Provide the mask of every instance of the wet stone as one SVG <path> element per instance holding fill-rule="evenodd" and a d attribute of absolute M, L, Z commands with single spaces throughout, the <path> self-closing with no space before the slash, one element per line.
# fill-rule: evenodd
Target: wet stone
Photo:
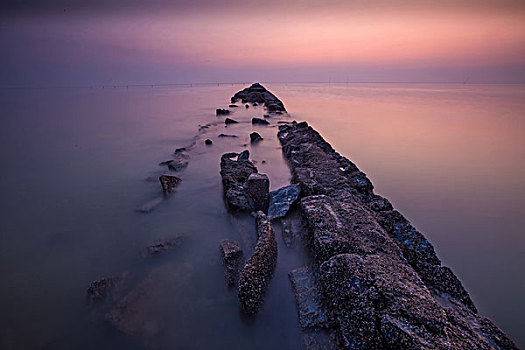
<path fill-rule="evenodd" d="M 268 125 L 270 124 L 267 120 L 259 118 L 253 117 L 252 120 L 252 124 L 255 125 Z"/>
<path fill-rule="evenodd" d="M 250 135 L 250 142 L 252 143 L 256 143 L 262 140 L 264 140 L 263 139 L 260 134 L 256 132 L 252 132 Z"/>
<path fill-rule="evenodd" d="M 272 220 L 281 217 L 285 216 L 289 210 L 291 206 L 299 197 L 300 193 L 300 189 L 298 185 L 293 184 L 271 192 L 270 195 L 270 203 L 268 213 L 269 218 Z"/>
<path fill-rule="evenodd" d="M 224 267 L 225 277 L 226 282 L 229 287 L 233 286 L 237 283 L 239 272 L 241 265 L 243 256 L 243 252 L 241 247 L 239 243 L 235 241 L 231 240 L 223 240 L 220 244 L 221 255 Z"/>
<path fill-rule="evenodd" d="M 226 118 L 224 122 L 226 124 L 235 124 L 239 122 L 235 120 L 230 118 Z"/>
<path fill-rule="evenodd" d="M 217 116 L 222 115 L 229 115 L 230 113 L 230 111 L 226 109 L 222 109 L 218 108 L 220 109 L 216 109 L 216 114 Z"/>
<path fill-rule="evenodd" d="M 210 139 L 206 139 L 205 142 L 206 145 L 212 145 L 213 143 L 214 142 Z"/>
<path fill-rule="evenodd" d="M 148 256 L 155 256 L 170 250 L 175 247 L 180 246 L 184 239 L 185 236 L 179 235 L 174 237 L 164 239 L 160 239 L 151 244 L 146 247 L 143 252 L 143 256 L 147 257 Z"/>
<path fill-rule="evenodd" d="M 322 303 L 322 294 L 316 285 L 313 273 L 306 267 L 302 267 L 292 271 L 288 274 L 291 283 L 295 298 L 298 311 L 299 321 L 300 324 L 303 329 L 313 329 L 328 328 L 329 324 L 329 319 Z"/>
<path fill-rule="evenodd" d="M 244 186 L 245 189 L 252 208 L 256 211 L 261 210 L 265 212 L 268 208 L 269 190 L 269 177 L 265 174 L 254 173 L 250 174 Z"/>
<path fill-rule="evenodd" d="M 264 302 L 265 295 L 269 284 L 276 267 L 277 261 L 277 244 L 270 220 L 266 216 L 263 212 L 259 211 L 257 214 L 256 220 L 258 239 L 253 255 L 247 261 L 242 270 L 239 281 L 238 292 L 238 296 L 242 309 L 248 316 L 253 317 L 259 312 Z"/>
<path fill-rule="evenodd" d="M 242 151 L 238 156 L 237 158 L 238 162 L 240 160 L 248 160 L 250 154 L 248 150 L 246 150 Z"/>
<path fill-rule="evenodd" d="M 179 185 L 182 180 L 178 177 L 173 175 L 161 175 L 159 178 L 162 188 L 165 193 L 169 193 L 173 192 L 178 185 Z"/>

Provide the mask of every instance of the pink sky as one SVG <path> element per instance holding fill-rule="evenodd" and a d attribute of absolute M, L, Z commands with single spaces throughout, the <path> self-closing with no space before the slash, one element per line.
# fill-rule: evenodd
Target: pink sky
<path fill-rule="evenodd" d="M 155 2 L 146 9 L 133 2 L 127 8 L 105 7 L 96 2 L 91 7 L 81 2 L 68 3 L 71 8 L 57 2 L 56 8 L 31 7 L 7 9 L 1 23 L 3 28 L 0 39 L 9 50 L 2 63 L 7 82 L 17 79 L 43 82 L 52 76 L 80 84 L 99 81 L 126 82 L 140 82 L 148 77 L 150 81 L 226 81 L 230 78 L 245 80 L 271 80 L 284 75 L 289 80 L 341 80 L 378 81 L 382 80 L 405 81 L 434 81 L 471 79 L 525 82 L 525 6 L 521 2 L 508 0 L 492 1 L 339 1 L 245 2 L 239 4 L 229 1 L 221 5 L 201 0 L 194 3 L 181 1 L 173 3 Z M 234 75 L 231 71 L 233 67 L 238 68 Z"/>

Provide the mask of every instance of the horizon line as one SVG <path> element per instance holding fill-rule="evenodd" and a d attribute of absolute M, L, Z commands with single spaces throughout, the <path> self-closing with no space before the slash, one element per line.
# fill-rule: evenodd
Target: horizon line
<path fill-rule="evenodd" d="M 145 87 L 149 87 L 153 88 L 157 87 L 184 86 L 188 87 L 218 85 L 216 86 L 231 85 L 249 85 L 258 82 L 262 84 L 325 84 L 329 85 L 334 84 L 340 85 L 361 84 L 439 84 L 462 85 L 525 85 L 525 82 L 510 82 L 506 83 L 496 82 L 471 82 L 449 81 L 254 81 L 252 82 L 240 81 L 238 82 L 201 82 L 179 83 L 146 83 L 116 84 L 100 84 L 78 85 L 51 85 L 45 86 L 32 85 L 10 86 L 0 86 L 0 90 L 32 89 L 30 90 L 49 89 L 115 89 Z"/>

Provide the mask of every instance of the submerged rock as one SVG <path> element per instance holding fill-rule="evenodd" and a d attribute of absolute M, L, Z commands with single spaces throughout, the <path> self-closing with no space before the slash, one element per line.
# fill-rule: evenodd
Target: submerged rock
<path fill-rule="evenodd" d="M 124 273 L 118 276 L 112 276 L 106 277 L 93 281 L 90 285 L 87 291 L 86 296 L 87 303 L 92 306 L 97 306 L 106 303 L 111 302 L 114 297 L 120 292 L 124 290 L 132 275 L 129 273 Z"/>
<path fill-rule="evenodd" d="M 216 114 L 217 116 L 222 115 L 229 115 L 230 113 L 231 112 L 227 109 L 222 109 L 218 108 L 217 110 L 216 108 Z"/>
<path fill-rule="evenodd" d="M 268 125 L 270 124 L 267 120 L 259 118 L 253 117 L 252 120 L 252 124 L 255 125 Z"/>
<path fill-rule="evenodd" d="M 252 132 L 250 135 L 250 142 L 252 143 L 256 143 L 262 140 L 264 140 L 263 139 L 260 134 L 256 132 Z"/>
<path fill-rule="evenodd" d="M 299 322 L 303 330 L 306 329 L 314 329 L 329 328 L 329 318 L 322 302 L 322 294 L 318 288 L 313 273 L 306 267 L 302 267 L 291 271 L 288 275 L 291 283 L 295 298 L 298 311 Z"/>
<path fill-rule="evenodd" d="M 162 188 L 165 193 L 169 193 L 173 192 L 178 185 L 179 185 L 182 180 L 178 177 L 173 175 L 164 175 L 166 174 L 159 176 L 159 180 L 161 184 Z"/>
<path fill-rule="evenodd" d="M 289 210 L 291 206 L 299 197 L 300 193 L 300 189 L 298 185 L 293 184 L 288 186 L 283 187 L 270 193 L 270 202 L 268 212 L 268 217 L 272 220 L 281 217 L 285 216 Z"/>
<path fill-rule="evenodd" d="M 239 122 L 235 120 L 230 118 L 226 118 L 224 122 L 226 124 L 234 124 Z"/>
<path fill-rule="evenodd" d="M 243 252 L 241 247 L 238 242 L 230 240 L 223 240 L 220 244 L 221 255 L 224 267 L 225 273 L 225 278 L 228 286 L 234 286 L 237 282 L 240 268 L 242 261 L 243 256 Z"/>
<path fill-rule="evenodd" d="M 162 197 L 159 197 L 152 199 L 144 203 L 135 209 L 138 211 L 144 213 L 148 213 L 152 211 L 154 209 L 161 203 L 162 203 L 163 199 Z"/>
<path fill-rule="evenodd" d="M 264 302 L 264 298 L 269 284 L 277 263 L 277 244 L 271 223 L 264 213 L 260 211 L 257 214 L 256 220 L 258 239 L 254 253 L 248 260 L 244 266 L 240 276 L 238 289 L 238 297 L 241 305 L 241 309 L 249 316 L 253 317 L 258 313 Z"/>
<path fill-rule="evenodd" d="M 167 251 L 171 249 L 180 245 L 184 241 L 184 236 L 180 235 L 174 237 L 158 240 L 151 244 L 146 247 L 143 252 L 143 256 L 155 256 L 159 254 Z"/>
<path fill-rule="evenodd" d="M 167 166 L 169 170 L 176 171 L 180 171 L 184 169 L 188 166 L 189 162 L 185 160 L 167 160 L 169 161 L 165 161 L 158 164 Z"/>
<path fill-rule="evenodd" d="M 235 138 L 239 137 L 237 135 L 225 134 L 222 133 L 218 135 L 218 137 L 223 138 Z"/>
<path fill-rule="evenodd" d="M 118 298 L 105 315 L 105 319 L 119 331 L 138 340 L 145 348 L 161 348 L 165 345 L 162 341 L 166 335 L 173 331 L 170 327 L 170 323 L 165 321 L 171 317 L 172 310 L 181 309 L 181 303 L 185 303 L 184 291 L 191 287 L 193 272 L 191 265 L 180 263 L 168 263 L 154 269 L 143 279 L 125 294 Z"/>

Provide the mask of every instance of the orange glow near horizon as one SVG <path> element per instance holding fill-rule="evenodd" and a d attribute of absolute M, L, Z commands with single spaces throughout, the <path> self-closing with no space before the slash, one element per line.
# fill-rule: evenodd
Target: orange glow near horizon
<path fill-rule="evenodd" d="M 101 46 L 133 50 L 138 57 L 160 63 L 205 63 L 210 65 L 251 63 L 269 65 L 362 64 L 407 64 L 418 63 L 447 65 L 451 64 L 472 65 L 525 63 L 525 16 L 520 13 L 511 16 L 461 13 L 439 13 L 422 16 L 417 12 L 364 14 L 332 13 L 319 16 L 303 15 L 292 16 L 287 19 L 253 15 L 242 17 L 222 13 L 219 18 L 213 14 L 198 14 L 190 16 L 164 15 L 149 18 L 137 17 L 115 19 L 97 18 L 97 24 L 80 22 L 76 23 L 62 23 L 48 34 L 53 35 L 62 30 L 60 26 L 68 27 L 71 41 L 79 39 Z"/>
<path fill-rule="evenodd" d="M 262 7 L 259 2 L 249 1 L 236 7 L 227 7 L 204 0 L 199 0 L 208 6 L 187 5 L 191 8 L 168 8 L 145 13 L 140 11 L 122 12 L 103 11 L 36 17 L 14 18 L 3 22 L 16 35 L 14 41 L 20 56 L 27 57 L 59 67 L 65 65 L 95 70 L 115 66 L 127 70 L 162 67 L 177 68 L 181 72 L 197 71 L 205 67 L 218 77 L 223 69 L 244 68 L 248 70 L 303 67 L 327 70 L 336 67 L 351 67 L 354 71 L 369 67 L 379 73 L 383 68 L 400 69 L 426 69 L 430 67 L 453 68 L 471 67 L 482 70 L 486 67 L 525 66 L 525 3 L 508 0 L 498 2 L 485 0 L 469 1 L 418 2 L 387 0 L 366 2 L 354 1 L 342 2 L 330 1 L 326 4 L 317 0 L 298 0 L 293 3 L 271 2 Z M 440 73 L 429 73 L 434 80 L 440 80 Z M 402 72 L 397 75 L 402 80 L 406 75 Z M 373 73 L 368 79 L 381 75 Z"/>

